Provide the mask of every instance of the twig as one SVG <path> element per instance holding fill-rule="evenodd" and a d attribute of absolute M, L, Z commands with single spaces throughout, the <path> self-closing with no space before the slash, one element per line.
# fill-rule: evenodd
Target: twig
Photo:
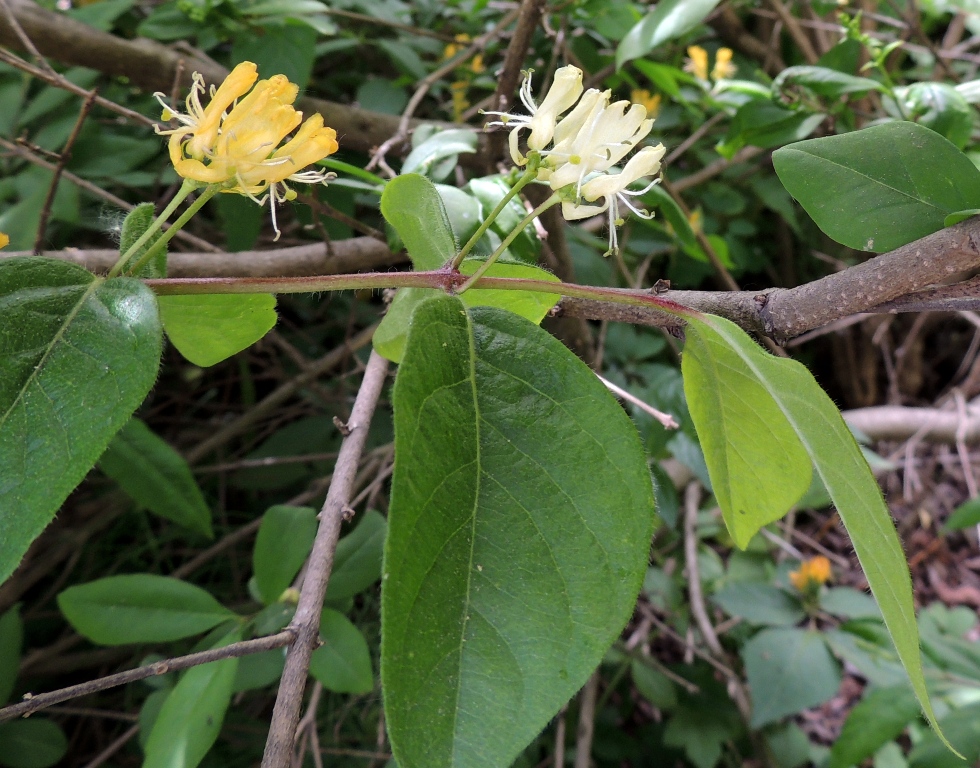
<path fill-rule="evenodd" d="M 236 643 L 183 656 L 167 659 L 133 669 L 53 691 L 36 695 L 26 694 L 23 701 L 0 709 L 0 723 L 31 714 L 48 706 L 75 698 L 151 677 L 186 669 L 222 659 L 235 658 L 281 647 L 293 643 L 297 633 L 295 629 L 287 628 L 277 634 Z"/>
<path fill-rule="evenodd" d="M 602 383 L 612 392 L 619 397 L 631 403 L 641 409 L 668 429 L 675 429 L 679 428 L 679 424 L 672 415 L 662 412 L 600 375 L 596 374 Z"/>
<path fill-rule="evenodd" d="M 383 387 L 389 362 L 372 350 L 347 426 L 349 433 L 342 443 L 329 490 L 320 515 L 320 524 L 308 562 L 308 566 L 296 611 L 288 629 L 297 635 L 288 653 L 278 692 L 262 763 L 263 768 L 285 768 L 289 766 L 311 654 L 318 644 L 319 621 L 340 530 L 373 414 Z"/>
<path fill-rule="evenodd" d="M 140 730 L 140 724 L 135 724 L 111 743 L 101 752 L 86 764 L 84 768 L 99 768 L 128 743 L 130 740 L 138 735 Z"/>
<path fill-rule="evenodd" d="M 58 161 L 54 169 L 47 193 L 40 212 L 34 247 L 35 254 L 40 253 L 48 220 L 60 180 L 72 155 L 72 150 L 80 131 L 92 108 L 97 91 L 93 89 L 84 98 L 75 123 L 58 157 Z M 0 0 L 6 6 L 6 0 Z"/>
<path fill-rule="evenodd" d="M 186 454 L 189 463 L 195 463 L 223 444 L 245 431 L 254 424 L 264 418 L 296 393 L 299 389 L 339 364 L 351 354 L 369 343 L 377 326 L 373 325 L 362 331 L 312 364 L 306 371 L 283 384 L 234 421 L 226 425 Z"/>
<path fill-rule="evenodd" d="M 595 721 L 595 715 L 599 678 L 598 669 L 589 679 L 582 690 L 580 696 L 579 720 L 576 738 L 576 751 L 574 768 L 590 768 L 591 758 L 591 750 L 594 733 Z"/>
<path fill-rule="evenodd" d="M 768 0 L 767 4 L 774 10 L 801 51 L 808 64 L 815 64 L 819 60 L 819 56 L 813 47 L 810 40 L 803 31 L 798 20 L 794 17 L 780 0 Z"/>

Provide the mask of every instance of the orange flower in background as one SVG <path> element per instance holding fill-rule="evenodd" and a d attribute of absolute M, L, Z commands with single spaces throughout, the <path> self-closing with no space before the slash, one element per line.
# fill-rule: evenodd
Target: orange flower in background
<path fill-rule="evenodd" d="M 802 593 L 813 591 L 830 580 L 832 574 L 830 561 L 825 556 L 816 556 L 801 563 L 799 570 L 790 573 L 789 578 L 794 587 Z"/>
<path fill-rule="evenodd" d="M 658 114 L 662 99 L 661 94 L 652 94 L 648 89 L 633 89 L 630 96 L 630 101 L 641 105 L 645 107 L 647 112 L 647 116 L 651 118 L 656 118 Z"/>
<path fill-rule="evenodd" d="M 733 51 L 729 48 L 724 47 L 717 50 L 715 64 L 711 74 L 712 79 L 717 80 L 732 78 L 737 70 L 736 66 L 732 62 Z"/>
<path fill-rule="evenodd" d="M 9 236 L 1 232 L 0 233 L 0 248 L 4 248 L 8 245 L 10 240 Z"/>
<path fill-rule="evenodd" d="M 692 74 L 700 80 L 708 80 L 708 54 L 706 50 L 699 46 L 692 46 L 687 48 L 688 59 L 685 63 L 684 70 Z"/>

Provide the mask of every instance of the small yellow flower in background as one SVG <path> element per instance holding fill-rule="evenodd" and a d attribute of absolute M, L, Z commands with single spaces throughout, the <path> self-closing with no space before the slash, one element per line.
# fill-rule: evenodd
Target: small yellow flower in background
<path fill-rule="evenodd" d="M 450 86 L 450 90 L 452 97 L 453 121 L 458 122 L 461 120 L 463 112 L 471 105 L 467 97 L 467 92 L 469 85 L 466 81 L 455 81 Z"/>
<path fill-rule="evenodd" d="M 688 222 L 693 232 L 697 234 L 701 232 L 703 225 L 703 217 L 702 210 L 699 208 L 691 212 L 690 216 L 688 218 Z"/>
<path fill-rule="evenodd" d="M 302 114 L 291 106 L 298 94 L 298 87 L 281 74 L 257 83 L 256 65 L 245 61 L 236 67 L 217 90 L 212 90 L 212 97 L 207 107 L 202 107 L 200 97 L 205 89 L 203 78 L 196 72 L 191 92 L 186 101 L 188 114 L 177 113 L 165 104 L 163 94 L 154 94 L 164 108 L 163 119 L 177 119 L 181 126 L 175 129 L 158 131 L 161 135 L 170 135 L 169 152 L 176 171 L 182 177 L 202 183 L 222 185 L 222 192 L 243 194 L 261 205 L 269 196 L 275 228 L 275 203 L 295 199 L 296 193 L 284 182 L 325 183 L 334 175 L 321 170 L 302 171 L 308 166 L 337 151 L 336 130 L 324 126 L 322 116 L 316 113 L 306 120 L 292 139 L 279 147 L 280 142 L 302 122 Z"/>
<path fill-rule="evenodd" d="M 648 117 L 652 118 L 656 118 L 659 112 L 662 99 L 661 94 L 651 94 L 649 90 L 645 89 L 633 89 L 630 96 L 630 101 L 644 106 L 647 112 Z"/>
<path fill-rule="evenodd" d="M 801 563 L 799 570 L 790 573 L 789 578 L 794 587 L 802 593 L 814 592 L 831 578 L 831 563 L 825 556 L 816 556 Z"/>
<path fill-rule="evenodd" d="M 455 42 L 447 44 L 444 49 L 443 56 L 443 60 L 447 60 L 450 59 L 459 53 L 463 48 L 465 44 L 471 42 L 471 37 L 466 33 L 456 34 L 454 38 Z"/>
<path fill-rule="evenodd" d="M 714 68 L 712 69 L 711 76 L 713 80 L 731 79 L 737 71 L 736 67 L 732 62 L 733 53 L 731 49 L 724 47 L 717 50 Z"/>
<path fill-rule="evenodd" d="M 10 240 L 9 236 L 1 232 L 0 233 L 0 250 L 8 245 Z"/>
<path fill-rule="evenodd" d="M 685 63 L 684 70 L 692 74 L 700 80 L 708 80 L 708 54 L 706 50 L 699 46 L 692 46 L 687 48 L 688 59 Z"/>
<path fill-rule="evenodd" d="M 692 46 L 687 49 L 688 58 L 685 63 L 684 70 L 691 73 L 700 80 L 705 81 L 709 80 L 709 56 L 707 51 L 699 46 Z M 715 59 L 715 64 L 710 73 L 710 78 L 714 81 L 731 78 L 738 69 L 732 62 L 733 51 L 727 47 L 718 48 Z"/>

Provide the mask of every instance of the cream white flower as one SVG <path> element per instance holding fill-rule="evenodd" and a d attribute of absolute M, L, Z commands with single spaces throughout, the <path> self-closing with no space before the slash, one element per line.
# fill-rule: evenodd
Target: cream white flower
<path fill-rule="evenodd" d="M 501 120 L 489 122 L 486 127 L 495 126 L 513 128 L 509 137 L 510 153 L 516 165 L 521 166 L 527 164 L 527 158 L 520 153 L 518 145 L 521 130 L 529 127 L 530 133 L 527 143 L 529 149 L 539 151 L 545 148 L 552 140 L 560 115 L 572 107 L 582 94 L 582 84 L 583 72 L 578 68 L 570 65 L 558 69 L 551 87 L 540 105 L 535 104 L 531 90 L 532 73 L 528 72 L 520 90 L 520 100 L 531 115 L 520 115 L 498 112 L 487 112 L 486 114 L 499 116 Z"/>
<path fill-rule="evenodd" d="M 652 214 L 635 206 L 629 198 L 642 195 L 660 181 L 656 178 L 640 190 L 632 191 L 627 188 L 637 181 L 659 172 L 665 151 L 664 144 L 645 147 L 629 160 L 619 174 L 604 173 L 593 177 L 581 185 L 581 198 L 588 203 L 603 200 L 600 205 L 571 202 L 562 202 L 562 215 L 567 220 L 572 221 L 597 215 L 605 211 L 609 212 L 609 253 L 615 253 L 618 249 L 617 227 L 623 223 L 620 217 L 619 203 L 625 205 L 631 212 L 645 219 L 653 218 Z"/>
<path fill-rule="evenodd" d="M 571 184 L 576 184 L 575 198 L 582 196 L 582 186 L 591 174 L 604 172 L 615 165 L 649 134 L 654 121 L 647 118 L 645 106 L 624 101 L 609 104 L 609 92 L 594 95 L 590 92 L 581 100 L 582 113 L 576 114 L 578 107 L 557 126 L 554 149 L 543 152 L 545 173 L 538 175 L 548 181 L 553 190 L 558 190 Z"/>

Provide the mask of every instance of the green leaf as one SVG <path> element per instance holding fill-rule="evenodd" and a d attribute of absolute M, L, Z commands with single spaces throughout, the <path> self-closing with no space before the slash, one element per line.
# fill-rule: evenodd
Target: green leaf
<path fill-rule="evenodd" d="M 426 178 L 417 174 L 409 174 L 396 177 L 388 182 L 381 197 L 380 208 L 385 219 L 395 229 L 405 246 L 417 271 L 437 270 L 455 257 L 457 246 L 442 200 L 434 184 Z"/>
<path fill-rule="evenodd" d="M 872 90 L 884 91 L 882 84 L 872 79 L 859 77 L 822 66 L 792 66 L 782 71 L 772 83 L 772 91 L 776 97 L 789 85 L 803 85 L 818 95 L 833 99 L 852 93 L 865 93 Z"/>
<path fill-rule="evenodd" d="M 919 707 L 914 694 L 908 686 L 903 685 L 876 689 L 866 695 L 850 712 L 839 736 L 831 747 L 829 768 L 847 768 L 852 765 L 857 765 L 875 753 L 879 748 L 899 735 L 908 723 L 917 719 L 919 712 Z"/>
<path fill-rule="evenodd" d="M 949 227 L 974 216 L 980 214 L 980 209 L 975 208 L 953 213 L 946 216 L 943 222 L 944 227 Z"/>
<path fill-rule="evenodd" d="M 0 765 L 16 768 L 47 768 L 56 764 L 65 756 L 68 746 L 67 740 L 60 727 L 52 721 L 41 717 L 0 723 Z"/>
<path fill-rule="evenodd" d="M 775 170 L 787 189 L 825 233 L 842 244 L 861 250 L 880 252 L 889 251 L 943 228 L 945 218 L 953 213 L 977 207 L 980 202 L 980 172 L 967 157 L 945 138 L 927 128 L 908 122 L 893 122 L 842 135 L 809 140 L 779 149 L 773 155 Z"/>
<path fill-rule="evenodd" d="M 106 645 L 169 641 L 201 633 L 235 617 L 234 613 L 221 605 L 206 590 L 176 579 L 148 574 L 112 576 L 69 588 L 58 595 L 58 605 L 68 621 L 78 632 L 97 644 Z"/>
<path fill-rule="evenodd" d="M 822 703 L 835 695 L 840 685 L 840 673 L 837 665 L 819 632 L 782 627 L 766 629 L 753 636 L 741 650 L 753 703 L 751 727 L 758 728 Z"/>
<path fill-rule="evenodd" d="M 13 690 L 18 675 L 23 639 L 23 624 L 19 611 L 19 605 L 15 605 L 0 616 L 0 707 L 8 701 Z"/>
<path fill-rule="evenodd" d="M 909 768 L 961 768 L 965 765 L 976 765 L 980 757 L 980 703 L 973 703 L 955 710 L 941 720 L 942 729 L 949 734 L 949 740 L 964 757 L 961 758 L 948 750 L 936 733 L 926 733 L 908 756 Z"/>
<path fill-rule="evenodd" d="M 188 361 L 202 367 L 212 366 L 245 349 L 263 337 L 276 323 L 276 297 L 271 294 L 203 294 L 199 295 L 178 295 L 158 297 L 163 325 L 171 342 Z"/>
<path fill-rule="evenodd" d="M 478 137 L 476 131 L 469 129 L 449 129 L 436 132 L 413 149 L 405 159 L 401 173 L 405 175 L 414 173 L 427 174 L 440 160 L 466 153 L 474 153 L 477 147 Z"/>
<path fill-rule="evenodd" d="M 909 571 L 902 547 L 876 481 L 860 448 L 836 407 L 805 367 L 793 360 L 774 358 L 756 345 L 733 323 L 717 316 L 690 317 L 688 332 L 713 339 L 703 347 L 711 351 L 724 344 L 735 354 L 722 357 L 727 363 L 737 366 L 727 371 L 714 365 L 700 367 L 703 374 L 715 377 L 725 375 L 731 380 L 726 385 L 716 378 L 713 385 L 706 381 L 689 382 L 687 365 L 690 354 L 684 356 L 685 387 L 724 389 L 739 379 L 756 382 L 765 388 L 800 439 L 833 501 L 854 545 L 855 551 L 883 615 L 886 626 L 926 716 L 935 728 L 936 722 L 923 675 Z M 705 409 L 694 419 L 699 433 L 712 431 L 711 423 L 702 419 L 710 413 Z M 758 425 L 745 431 L 729 430 L 728 437 L 737 441 L 744 435 L 758 435 Z M 746 444 L 742 449 L 750 453 L 755 448 Z"/>
<path fill-rule="evenodd" d="M 733 617 L 741 617 L 750 623 L 759 625 L 792 626 L 805 619 L 805 614 L 799 602 L 786 592 L 772 585 L 752 582 L 735 582 L 729 584 L 712 596 L 712 600 Z"/>
<path fill-rule="evenodd" d="M 677 693 L 674 685 L 668 677 L 658 670 L 654 669 L 638 660 L 634 659 L 631 664 L 631 675 L 636 688 L 645 699 L 661 710 L 671 710 L 677 705 Z"/>
<path fill-rule="evenodd" d="M 747 145 L 769 148 L 778 146 L 803 139 L 815 130 L 825 118 L 824 114 L 789 110 L 768 101 L 752 100 L 741 106 L 734 116 L 725 140 L 716 147 L 717 151 L 730 160 L 738 150 Z"/>
<path fill-rule="evenodd" d="M 172 447 L 151 431 L 145 423 L 134 417 L 117 434 L 99 460 L 99 468 L 113 479 L 135 501 L 152 512 L 206 536 L 213 537 L 210 510 L 185 460 Z"/>
<path fill-rule="evenodd" d="M 824 591 L 820 596 L 820 607 L 826 612 L 849 619 L 870 619 L 881 620 L 881 613 L 873 597 L 861 591 L 848 587 L 834 587 Z"/>
<path fill-rule="evenodd" d="M 912 120 L 944 136 L 961 150 L 969 144 L 975 122 L 973 109 L 964 96 L 953 86 L 947 83 L 929 82 L 919 82 L 904 88 L 896 89 L 896 96 L 902 104 L 904 118 Z"/>
<path fill-rule="evenodd" d="M 146 231 L 156 218 L 154 207 L 152 203 L 143 203 L 136 206 L 126 217 L 122 226 L 120 240 L 120 255 L 125 254 L 129 249 Z M 132 276 L 140 278 L 165 278 L 167 274 L 167 248 L 164 246 Z M 129 257 L 126 263 L 126 269 L 138 262 L 145 253 L 159 240 L 163 233 L 161 230 Z"/>
<path fill-rule="evenodd" d="M 382 589 L 382 678 L 389 732 L 396 759 L 402 768 L 506 766 L 588 678 L 632 611 L 646 567 L 654 510 L 650 475 L 637 434 L 625 413 L 594 375 L 573 353 L 537 326 L 510 313 L 490 308 L 466 309 L 458 299 L 442 296 L 418 307 L 394 392 L 396 459 Z"/>
<path fill-rule="evenodd" d="M 43 258 L 11 258 L 0 261 L 0 508 L 7 513 L 0 517 L 0 582 L 5 580 L 69 494 L 92 467 L 113 436 L 141 402 L 157 377 L 162 339 L 155 297 L 141 282 L 128 278 L 101 280 L 77 265 Z"/>
<path fill-rule="evenodd" d="M 348 599 L 363 591 L 379 580 L 381 576 L 384 544 L 387 528 L 387 522 L 381 514 L 373 510 L 368 510 L 361 519 L 356 528 L 339 541 L 335 552 L 333 565 L 326 595 L 328 601 L 336 602 Z"/>
<path fill-rule="evenodd" d="M 967 501 L 962 504 L 955 509 L 947 520 L 943 527 L 944 531 L 960 530 L 980 524 L 980 498 L 975 498 Z"/>
<path fill-rule="evenodd" d="M 262 519 L 253 552 L 253 566 L 258 592 L 266 606 L 276 602 L 290 585 L 309 554 L 318 527 L 317 514 L 313 508 L 278 505 L 268 509 Z"/>
<path fill-rule="evenodd" d="M 682 364 L 686 397 L 710 474 L 712 487 L 735 544 L 744 549 L 760 528 L 784 515 L 809 487 L 812 474 L 811 459 L 796 432 L 773 398 L 766 380 L 750 371 L 742 356 L 759 348 L 744 334 L 730 338 L 714 331 L 710 324 L 692 321 L 688 328 Z"/>
<path fill-rule="evenodd" d="M 369 648 L 363 634 L 343 614 L 327 608 L 321 613 L 320 636 L 325 644 L 313 652 L 310 662 L 310 672 L 326 689 L 340 693 L 362 694 L 372 691 L 374 684 Z"/>
<path fill-rule="evenodd" d="M 185 672 L 164 702 L 155 720 L 146 744 L 143 768 L 195 768 L 202 760 L 218 737 L 231 697 L 239 660 L 235 657 L 195 667 Z M 227 645 L 241 639 L 240 631 L 236 630 L 223 638 L 215 647 Z"/>
<path fill-rule="evenodd" d="M 444 295 L 444 291 L 433 289 L 408 288 L 399 290 L 373 337 L 374 348 L 380 354 L 393 362 L 401 363 L 410 329 L 412 314 L 421 303 L 433 297 Z M 458 297 L 467 307 L 490 306 L 508 310 L 538 325 L 560 299 L 560 295 L 533 291 L 470 289 Z M 538 267 L 496 262 L 486 273 L 487 277 L 519 278 L 560 282 L 556 276 Z M 468 275 L 474 273 L 483 262 L 475 259 L 466 259 L 460 266 L 460 273 Z"/>
<path fill-rule="evenodd" d="M 666 41 L 679 37 L 701 23 L 718 4 L 719 0 L 660 0 L 654 9 L 649 13 L 623 38 L 616 52 L 616 64 L 617 70 L 630 60 L 642 57 Z"/>

